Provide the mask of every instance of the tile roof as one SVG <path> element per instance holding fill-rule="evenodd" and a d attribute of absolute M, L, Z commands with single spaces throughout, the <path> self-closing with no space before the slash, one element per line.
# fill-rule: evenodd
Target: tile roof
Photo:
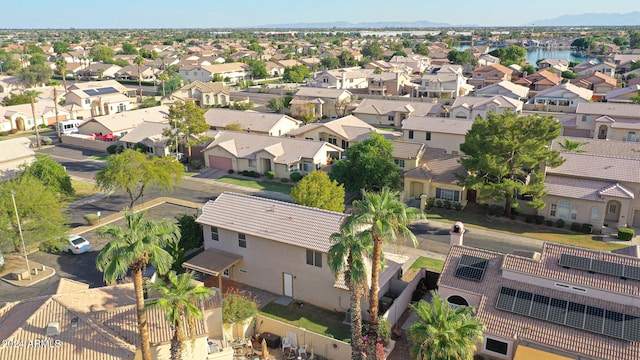
<path fill-rule="evenodd" d="M 634 118 L 640 118 L 640 105 L 630 104 L 611 103 L 593 102 L 586 102 L 584 103 L 579 103 L 576 109 L 576 114 L 599 115 L 606 115 L 611 117 Z"/>
<path fill-rule="evenodd" d="M 424 153 L 425 145 L 422 143 L 418 143 L 403 141 L 392 141 L 394 147 L 393 154 L 392 154 L 394 158 L 411 159 L 416 159 L 422 156 L 423 151 Z"/>
<path fill-rule="evenodd" d="M 168 123 L 164 122 L 158 122 L 144 121 L 135 128 L 130 131 L 125 135 L 118 140 L 122 142 L 135 143 L 133 144 L 142 142 L 147 139 L 151 140 L 155 143 L 165 142 L 169 138 L 162 135 L 165 129 L 170 129 L 171 127 Z"/>
<path fill-rule="evenodd" d="M 301 97 L 309 97 L 332 98 L 337 98 L 341 96 L 345 93 L 352 94 L 348 90 L 340 89 L 336 89 L 313 87 L 300 87 L 294 96 Z"/>
<path fill-rule="evenodd" d="M 131 129 L 146 121 L 157 122 L 168 122 L 169 108 L 165 105 L 161 105 L 154 107 L 120 112 L 115 114 L 94 117 L 79 125 L 79 129 L 89 122 L 96 122 L 113 132 Z"/>
<path fill-rule="evenodd" d="M 614 182 L 625 182 L 636 183 L 640 182 L 640 159 L 631 159 L 594 155 L 587 153 L 568 153 L 562 153 L 562 157 L 566 160 L 563 164 L 555 168 L 548 169 L 547 173 L 552 174 L 603 180 Z"/>
<path fill-rule="evenodd" d="M 232 123 L 239 123 L 243 129 L 267 133 L 279 122 L 283 120 L 289 121 L 294 124 L 301 125 L 300 121 L 285 115 L 273 113 L 266 113 L 250 111 L 231 110 L 229 109 L 211 108 L 204 114 L 205 120 L 209 126 L 216 128 L 223 128 Z"/>
<path fill-rule="evenodd" d="M 458 107 L 464 107 L 470 109 L 486 109 L 490 105 L 494 104 L 501 108 L 507 108 L 515 110 L 522 108 L 523 102 L 512 98 L 501 95 L 496 95 L 491 97 L 484 97 L 462 96 L 457 97 L 451 107 L 452 110 Z"/>
<path fill-rule="evenodd" d="M 567 95 L 570 94 L 585 100 L 590 100 L 593 95 L 593 91 L 591 90 L 579 87 L 570 83 L 562 83 L 543 90 L 536 93 L 536 95 L 532 98 L 545 97 L 549 97 L 547 96 L 553 94 L 556 96 L 552 96 L 562 99 L 572 99 Z"/>
<path fill-rule="evenodd" d="M 200 224 L 217 227 L 304 248 L 327 253 L 331 245 L 329 238 L 332 233 L 339 232 L 341 224 L 347 216 L 346 214 L 334 212 L 268 199 L 228 192 L 224 192 L 214 200 L 206 203 L 202 209 L 202 213 L 196 221 Z M 300 229 L 313 229 L 313 231 L 300 231 Z"/>
<path fill-rule="evenodd" d="M 606 92 L 605 97 L 608 99 L 612 99 L 625 94 L 631 93 L 635 95 L 640 91 L 640 85 L 636 84 L 636 85 L 629 86 L 624 88 L 616 89 Z"/>
<path fill-rule="evenodd" d="M 552 195 L 576 199 L 601 202 L 605 202 L 606 200 L 600 196 L 600 189 L 610 186 L 611 183 L 602 181 L 582 179 L 578 179 L 570 177 L 557 176 L 553 175 L 550 175 L 545 177 L 545 185 L 548 195 Z"/>
<path fill-rule="evenodd" d="M 482 94 L 486 93 L 490 94 L 497 88 L 501 88 L 512 93 L 521 98 L 526 98 L 529 92 L 529 88 L 524 86 L 519 85 L 512 82 L 503 80 L 497 83 L 489 85 L 481 89 L 477 89 L 475 92 L 475 96 L 483 96 Z M 498 93 L 502 95 L 506 95 L 498 90 Z"/>
<path fill-rule="evenodd" d="M 402 122 L 402 130 L 409 130 L 424 131 L 437 133 L 465 135 L 471 128 L 474 121 L 450 118 L 419 116 L 410 116 Z"/>
<path fill-rule="evenodd" d="M 187 90 L 194 88 L 200 89 L 202 91 L 207 92 L 211 92 L 215 94 L 220 93 L 220 92 L 229 94 L 229 89 L 224 86 L 224 83 L 220 82 L 203 82 L 196 80 L 176 90 L 176 91 Z"/>
<path fill-rule="evenodd" d="M 589 305 L 640 317 L 640 308 L 616 303 L 597 298 L 541 286 L 545 281 L 521 281 L 513 280 L 514 275 L 504 276 L 506 272 L 520 273 L 546 280 L 565 282 L 615 291 L 638 294 L 638 280 L 630 287 L 629 282 L 615 281 L 611 276 L 599 274 L 591 274 L 585 271 L 561 268 L 558 264 L 558 259 L 561 252 L 613 261 L 637 264 L 640 260 L 624 256 L 554 244 L 545 243 L 540 260 L 511 255 L 506 255 L 463 246 L 455 246 L 451 248 L 438 284 L 441 288 L 446 287 L 481 295 L 481 300 L 476 309 L 477 318 L 485 325 L 485 333 L 526 342 L 533 342 L 548 348 L 574 353 L 586 358 L 629 360 L 640 358 L 640 343 L 609 337 L 579 329 L 500 310 L 495 307 L 498 293 L 502 286 Z M 478 282 L 459 278 L 454 275 L 459 259 L 463 254 L 475 256 L 488 260 L 488 265 L 482 281 Z"/>
<path fill-rule="evenodd" d="M 564 151 L 561 146 L 565 138 L 574 141 L 581 143 L 580 150 L 584 151 L 584 153 L 596 155 L 615 157 L 634 159 L 640 159 L 640 143 L 634 142 L 628 142 L 609 140 L 595 140 L 588 138 L 560 137 L 552 142 L 552 150 Z"/>
<path fill-rule="evenodd" d="M 457 175 L 461 176 L 465 176 L 466 172 L 464 168 L 459 162 L 460 156 L 446 153 L 446 150 L 437 148 L 428 147 L 425 152 L 421 160 L 421 165 L 415 169 L 410 170 L 404 174 L 404 178 L 423 178 L 430 179 L 437 182 L 443 183 L 456 184 L 458 183 L 458 179 Z"/>
<path fill-rule="evenodd" d="M 438 115 L 443 109 L 442 105 L 429 102 L 410 101 L 398 100 L 363 99 L 357 107 L 351 112 L 356 115 L 361 114 L 384 115 L 394 115 L 394 112 L 407 112 L 413 115 L 419 116 Z"/>

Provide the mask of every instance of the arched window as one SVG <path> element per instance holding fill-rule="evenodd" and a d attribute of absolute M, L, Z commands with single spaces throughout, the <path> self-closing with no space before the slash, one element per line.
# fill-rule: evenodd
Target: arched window
<path fill-rule="evenodd" d="M 451 304 L 461 306 L 469 306 L 468 302 L 462 297 L 458 295 L 453 295 L 449 297 L 448 297 L 447 301 Z"/>

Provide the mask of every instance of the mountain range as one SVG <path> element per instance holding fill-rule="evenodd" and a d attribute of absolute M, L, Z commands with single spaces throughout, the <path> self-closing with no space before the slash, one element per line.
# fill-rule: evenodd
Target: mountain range
<path fill-rule="evenodd" d="M 305 23 L 271 24 L 266 25 L 250 26 L 252 28 L 303 29 L 301 28 L 314 29 L 370 29 L 393 28 L 434 28 L 467 27 L 478 27 L 478 25 L 473 25 L 453 24 L 434 22 L 426 20 L 420 20 L 408 22 L 397 21 L 369 22 L 354 23 L 343 21 L 327 22 Z M 555 18 L 539 20 L 520 25 L 522 26 L 566 26 L 626 26 L 631 25 L 636 26 L 640 25 L 640 12 L 635 12 L 626 13 L 588 13 L 576 15 L 563 15 Z M 497 23 L 495 26 L 500 27 Z"/>

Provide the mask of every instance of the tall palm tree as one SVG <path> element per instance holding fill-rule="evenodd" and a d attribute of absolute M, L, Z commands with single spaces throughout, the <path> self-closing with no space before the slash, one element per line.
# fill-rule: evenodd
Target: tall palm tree
<path fill-rule="evenodd" d="M 144 59 L 141 55 L 137 55 L 134 60 L 134 63 L 137 67 L 137 74 L 139 86 L 140 103 L 141 101 L 142 103 L 142 87 L 141 82 L 142 78 L 141 73 L 141 67 L 144 63 Z"/>
<path fill-rule="evenodd" d="M 169 80 L 169 76 L 167 72 L 168 71 L 162 71 L 158 76 L 158 80 L 162 81 L 161 82 L 162 88 L 162 93 L 163 99 L 166 95 L 165 88 L 165 81 Z"/>
<path fill-rule="evenodd" d="M 418 316 L 418 321 L 411 324 L 409 335 L 413 344 L 410 352 L 413 358 L 420 360 L 435 360 L 448 359 L 471 360 L 477 343 L 482 341 L 483 325 L 474 315 L 474 308 L 469 306 L 459 306 L 454 308 L 433 290 L 431 303 L 422 300 L 412 307 Z"/>
<path fill-rule="evenodd" d="M 382 244 L 388 241 L 397 242 L 399 237 L 410 239 L 415 247 L 417 243 L 416 236 L 405 226 L 414 219 L 426 218 L 423 212 L 415 208 L 407 208 L 405 204 L 398 200 L 398 193 L 385 187 L 378 193 L 363 191 L 363 199 L 352 202 L 356 213 L 345 220 L 345 227 L 360 231 L 364 230 L 370 232 L 373 240 L 373 252 L 371 270 L 371 281 L 369 299 L 369 326 L 367 332 L 367 359 L 376 360 L 376 347 L 378 327 L 379 297 L 379 281 L 382 258 Z"/>
<path fill-rule="evenodd" d="M 34 121 L 36 138 L 37 145 L 36 143 L 37 148 L 40 148 L 41 144 L 40 140 L 39 127 L 38 123 L 37 122 L 35 111 L 35 99 L 40 93 L 34 90 L 28 90 L 23 92 L 23 94 L 29 97 L 32 111 L 32 116 Z"/>
<path fill-rule="evenodd" d="M 174 332 L 171 342 L 170 351 L 172 360 L 181 360 L 185 338 L 184 330 L 188 331 L 186 335 L 193 340 L 195 335 L 195 320 L 202 319 L 203 315 L 198 305 L 203 301 L 212 296 L 214 292 L 210 289 L 203 286 L 196 286 L 193 281 L 192 273 L 185 273 L 178 276 L 175 271 L 170 271 L 167 276 L 167 282 L 160 280 L 148 283 L 149 288 L 154 289 L 160 294 L 160 298 L 147 302 L 146 307 L 157 307 L 165 313 L 165 318 L 168 323 L 172 325 Z M 187 326 L 182 322 L 187 321 Z"/>
<path fill-rule="evenodd" d="M 113 225 L 102 228 L 97 231 L 99 237 L 111 239 L 100 252 L 97 257 L 96 264 L 99 271 L 103 272 L 103 278 L 108 283 L 112 283 L 126 274 L 131 269 L 136 297 L 137 314 L 143 360 L 151 360 L 148 327 L 144 304 L 143 285 L 142 273 L 147 264 L 153 264 L 160 274 L 166 273 L 170 270 L 173 260 L 171 256 L 164 248 L 180 239 L 180 231 L 177 225 L 167 220 L 151 221 L 144 218 L 145 213 L 126 211 L 125 216 L 125 227 L 121 228 Z"/>
<path fill-rule="evenodd" d="M 328 265 L 332 272 L 337 275 L 343 272 L 346 285 L 350 292 L 351 330 L 352 359 L 357 360 L 361 359 L 363 354 L 361 300 L 363 290 L 364 291 L 367 278 L 367 271 L 365 263 L 365 259 L 370 259 L 372 252 L 373 244 L 371 233 L 367 231 L 359 233 L 355 232 L 351 229 L 343 229 L 339 232 L 333 234 L 329 237 L 333 244 L 329 250 L 327 256 Z"/>
<path fill-rule="evenodd" d="M 56 67 L 61 74 L 63 81 L 65 92 L 67 91 L 66 73 L 68 64 L 67 65 L 67 61 L 63 58 L 56 58 L 55 63 Z"/>
<path fill-rule="evenodd" d="M 559 144 L 562 149 L 562 151 L 569 152 L 584 153 L 585 151 L 581 149 L 582 145 L 584 145 L 584 143 L 578 141 L 574 141 L 567 138 L 566 139 L 565 137 L 563 142 Z"/>

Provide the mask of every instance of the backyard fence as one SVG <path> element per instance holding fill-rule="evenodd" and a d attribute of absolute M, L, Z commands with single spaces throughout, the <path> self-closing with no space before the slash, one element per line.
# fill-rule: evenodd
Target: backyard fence
<path fill-rule="evenodd" d="M 387 319 L 391 326 L 396 325 L 398 321 L 411 302 L 413 293 L 416 289 L 419 283 L 425 276 L 425 268 L 419 270 L 419 273 L 408 283 L 407 283 L 406 287 L 394 301 L 388 309 L 382 316 Z"/>

